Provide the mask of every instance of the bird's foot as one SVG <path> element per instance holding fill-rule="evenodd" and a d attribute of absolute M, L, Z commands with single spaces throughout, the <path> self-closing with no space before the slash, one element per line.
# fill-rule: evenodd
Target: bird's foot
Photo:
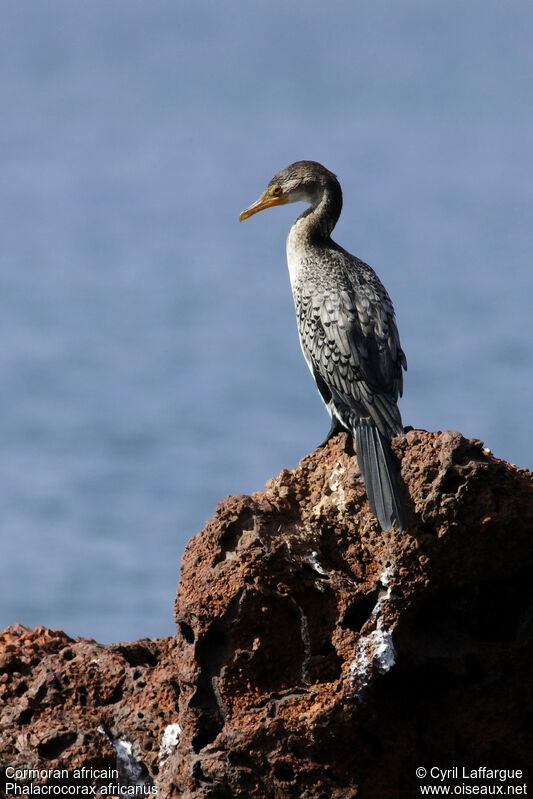
<path fill-rule="evenodd" d="M 345 430 L 345 429 L 336 417 L 332 417 L 330 429 L 325 439 L 321 443 L 317 445 L 317 449 L 325 446 L 331 439 L 339 433 Z"/>

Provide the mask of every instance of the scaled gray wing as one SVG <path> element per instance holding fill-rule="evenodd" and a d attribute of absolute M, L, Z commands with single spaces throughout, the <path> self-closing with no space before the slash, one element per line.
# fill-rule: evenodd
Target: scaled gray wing
<path fill-rule="evenodd" d="M 339 290 L 338 283 L 330 293 L 322 285 L 320 291 L 299 297 L 297 305 L 298 325 L 303 350 L 310 369 L 324 381 L 331 392 L 334 404 L 344 415 L 348 414 L 350 428 L 360 417 L 371 417 L 387 438 L 402 432 L 401 420 L 396 401 L 402 387 L 402 368 L 405 364 L 405 357 L 401 350 L 391 302 L 374 273 L 367 267 L 376 283 L 367 276 L 355 287 L 356 277 L 346 276 L 344 289 Z"/>

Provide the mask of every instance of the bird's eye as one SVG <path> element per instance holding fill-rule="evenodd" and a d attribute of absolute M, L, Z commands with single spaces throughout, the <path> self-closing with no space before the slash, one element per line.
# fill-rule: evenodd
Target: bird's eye
<path fill-rule="evenodd" d="M 273 189 L 273 195 L 277 196 L 281 195 L 282 190 L 280 186 L 278 186 Z"/>

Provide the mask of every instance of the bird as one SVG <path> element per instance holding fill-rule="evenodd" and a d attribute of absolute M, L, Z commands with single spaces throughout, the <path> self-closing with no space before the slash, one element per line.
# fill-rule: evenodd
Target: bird
<path fill-rule="evenodd" d="M 406 530 L 406 517 L 390 446 L 391 439 L 404 433 L 397 401 L 403 390 L 403 370 L 407 369 L 406 357 L 401 347 L 392 301 L 376 273 L 370 266 L 335 243 L 330 236 L 341 214 L 343 200 L 342 189 L 336 176 L 321 164 L 310 160 L 300 160 L 275 174 L 260 197 L 239 215 L 240 222 L 267 208 L 302 201 L 308 206 L 292 225 L 286 243 L 287 261 L 296 314 L 299 338 L 304 357 L 331 419 L 331 428 L 321 447 L 340 431 L 347 431 L 354 436 L 357 460 L 371 510 L 384 531 L 394 528 Z"/>

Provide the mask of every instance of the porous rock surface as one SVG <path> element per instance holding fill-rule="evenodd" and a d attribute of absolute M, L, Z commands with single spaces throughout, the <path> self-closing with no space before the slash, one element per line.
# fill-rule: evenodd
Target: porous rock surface
<path fill-rule="evenodd" d="M 533 748 L 533 580 L 533 475 L 497 459 L 478 441 L 465 439 L 458 433 L 428 433 L 414 429 L 392 443 L 405 491 L 409 530 L 382 532 L 369 510 L 349 435 L 341 434 L 251 496 L 232 496 L 220 503 L 212 520 L 190 541 L 184 554 L 175 611 L 178 632 L 175 638 L 105 646 L 44 629 L 9 628 L 0 640 L 0 757 L 3 765 L 73 768 L 75 763 L 121 765 L 125 781 L 157 789 L 157 796 L 190 799 L 374 799 L 419 796 L 418 767 L 522 769 L 527 783 Z"/>
<path fill-rule="evenodd" d="M 146 785 L 148 796 L 166 753 L 160 749 L 165 730 L 177 721 L 176 703 L 179 691 L 171 660 L 171 651 L 175 644 L 172 638 L 105 645 L 83 638 L 72 639 L 61 631 L 37 627 L 33 631 L 17 623 L 0 633 L 0 762 L 2 778 L 0 797 L 16 771 L 28 776 L 16 781 L 21 786 L 74 786 L 79 792 L 88 785 Z M 119 779 L 75 779 L 74 771 L 84 768 L 98 774 L 112 770 L 119 771 Z M 47 772 L 66 770 L 69 776 L 51 774 L 35 778 L 28 773 L 33 770 Z"/>

